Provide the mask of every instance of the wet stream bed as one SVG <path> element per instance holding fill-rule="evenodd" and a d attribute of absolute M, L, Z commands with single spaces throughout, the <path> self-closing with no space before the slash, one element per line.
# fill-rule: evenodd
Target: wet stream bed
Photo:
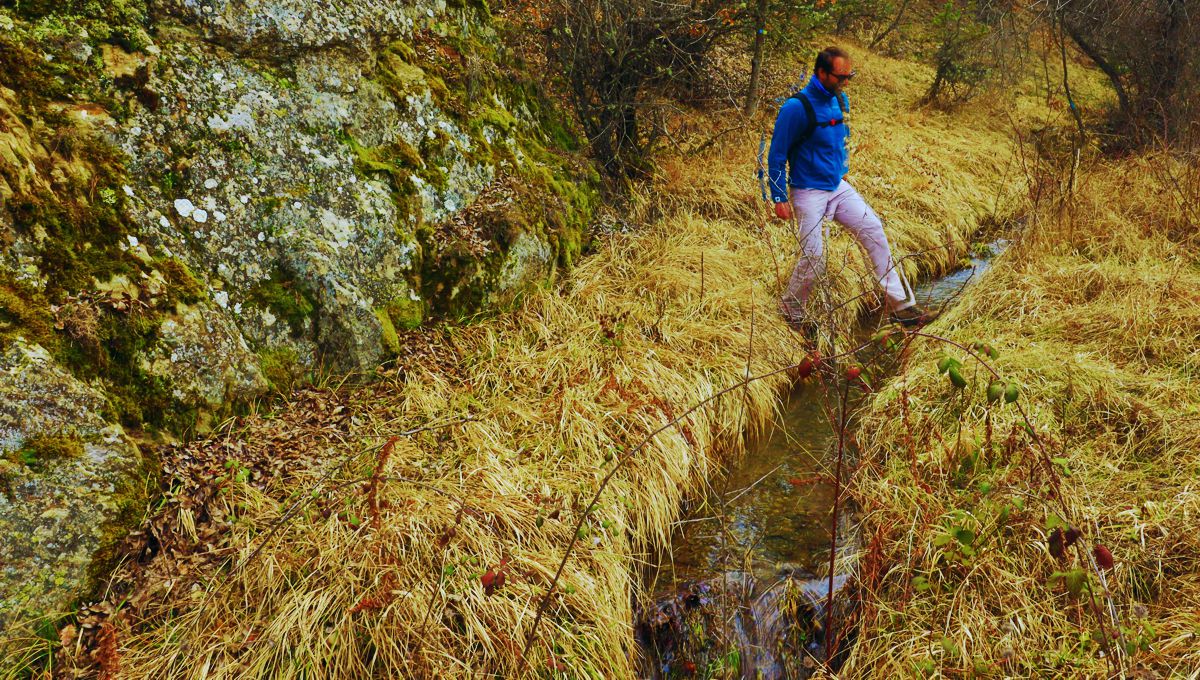
<path fill-rule="evenodd" d="M 635 627 L 642 654 L 641 677 L 802 678 L 826 658 L 825 623 L 830 622 L 833 658 L 850 646 L 854 630 L 836 622 L 852 620 L 855 596 L 852 578 L 835 573 L 832 617 L 824 611 L 829 598 L 829 567 L 837 433 L 829 418 L 838 418 L 838 394 L 827 394 L 815 380 L 797 383 L 768 432 L 750 443 L 745 459 L 715 482 L 707 498 L 677 524 L 671 549 L 648 575 L 653 601 L 640 606 Z M 917 287 L 917 299 L 929 308 L 945 308 L 987 268 L 991 259 L 1008 245 L 1002 240 L 981 248 L 966 267 Z M 841 553 L 856 549 L 850 511 L 839 515 L 837 550 Z M 864 340 L 872 332 L 863 327 Z"/>

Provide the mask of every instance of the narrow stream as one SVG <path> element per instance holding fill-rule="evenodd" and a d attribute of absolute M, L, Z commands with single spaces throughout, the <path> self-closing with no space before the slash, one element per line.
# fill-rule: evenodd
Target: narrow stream
<path fill-rule="evenodd" d="M 741 464 L 717 481 L 706 502 L 677 525 L 672 548 L 651 578 L 655 602 L 641 611 L 636 627 L 644 658 L 641 676 L 657 678 L 689 677 L 806 678 L 816 658 L 824 659 L 823 611 L 829 592 L 828 572 L 831 509 L 834 497 L 831 451 L 836 447 L 836 434 L 827 417 L 828 400 L 818 385 L 800 383 L 789 396 L 773 429 L 751 445 Z M 988 268 L 990 260 L 1008 245 L 1002 239 L 979 249 L 968 266 L 917 287 L 917 298 L 930 309 L 947 306 Z M 839 529 L 839 551 L 852 547 L 854 529 L 846 520 Z M 849 579 L 839 574 L 835 579 L 835 619 L 840 606 L 853 606 L 838 597 Z M 846 647 L 849 639 L 835 630 L 836 647 Z"/>

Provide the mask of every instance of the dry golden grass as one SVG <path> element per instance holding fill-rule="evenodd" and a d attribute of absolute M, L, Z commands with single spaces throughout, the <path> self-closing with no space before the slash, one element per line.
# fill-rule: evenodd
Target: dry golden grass
<path fill-rule="evenodd" d="M 761 262 L 766 253 L 754 231 L 679 215 L 632 237 L 616 236 L 577 269 L 563 291 L 531 298 L 520 310 L 482 324 L 445 330 L 444 340 L 456 349 L 452 371 L 414 371 L 360 390 L 346 407 L 359 419 L 345 445 L 327 451 L 333 461 L 413 426 L 470 417 L 471 421 L 397 442 L 384 468 L 378 526 L 373 526 L 367 495 L 356 483 L 332 495 L 345 500 L 330 516 L 297 517 L 251 565 L 233 574 L 214 574 L 195 601 L 171 618 L 162 611 L 160 625 L 125 640 L 124 666 L 130 677 L 291 676 L 353 677 L 386 671 L 421 677 L 511 676 L 523 671 L 516 658 L 539 598 L 565 546 L 575 519 L 618 448 L 630 446 L 698 400 L 744 376 L 753 305 L 756 349 L 749 368 L 757 374 L 791 362 L 789 331 L 764 311 L 769 300 Z M 570 562 L 541 636 L 562 647 L 556 656 L 567 668 L 607 673 L 625 667 L 631 648 L 631 556 L 663 542 L 682 499 L 698 487 L 770 411 L 786 378 L 782 374 L 697 412 L 661 435 L 628 465 L 589 520 L 590 533 Z M 252 527 L 265 528 L 283 507 L 256 496 L 243 537 L 233 542 L 240 560 L 254 549 Z M 508 556 L 507 584 L 489 598 L 481 591 L 480 576 Z M 336 481 L 370 477 L 374 460 L 368 454 Z M 179 607 L 190 599 L 187 592 L 169 594 L 162 606 Z M 546 648 L 537 646 L 534 669 L 546 668 Z M 705 254 L 705 297 L 700 297 L 700 252 Z M 443 575 L 431 608 L 429 600 L 437 574 Z M 438 542 L 452 525 L 456 529 L 443 548 Z"/>
<path fill-rule="evenodd" d="M 636 232 L 606 236 L 560 287 L 531 294 L 518 309 L 481 322 L 430 331 L 435 357 L 360 388 L 329 388 L 346 402 L 330 419 L 335 432 L 316 449 L 324 464 L 290 470 L 283 487 L 231 481 L 215 503 L 232 528 L 218 536 L 199 536 L 199 548 L 245 567 L 184 569 L 144 587 L 119 624 L 122 678 L 197 678 L 510 677 L 550 675 L 554 666 L 570 677 L 631 677 L 633 565 L 663 544 L 684 500 L 740 453 L 744 434 L 764 424 L 787 381 L 783 374 L 759 381 L 694 412 L 652 440 L 620 473 L 588 520 L 527 661 L 518 657 L 539 603 L 588 498 L 618 454 L 700 401 L 752 374 L 769 372 L 800 359 L 801 347 L 776 314 L 776 297 L 793 261 L 792 237 L 783 223 L 767 222 L 752 170 L 758 135 L 741 131 L 700 157 L 666 160 L 660 180 L 636 199 L 628 218 Z M 930 74 L 922 67 L 863 54 L 856 84 L 854 179 L 885 220 L 898 253 L 921 255 L 904 263 L 910 271 L 943 269 L 960 257 L 981 216 L 1006 215 L 1021 183 L 1003 118 L 981 109 L 953 115 L 909 113 Z M 217 443 L 233 455 L 277 423 L 304 422 L 311 415 L 299 406 L 247 419 Z M 829 256 L 850 264 L 833 282 L 837 294 L 851 299 L 865 288 L 862 261 L 845 237 L 837 237 Z M 507 558 L 504 586 L 487 596 L 480 579 Z M 260 551 L 264 538 L 297 499 L 316 500 L 293 515 Z M 426 424 L 439 428 L 396 439 L 385 457 L 379 448 L 394 435 Z M 179 526 L 192 527 L 201 509 L 179 506 Z M 865 309 L 862 300 L 841 312 L 847 320 Z"/>
<path fill-rule="evenodd" d="M 988 406 L 983 392 L 989 377 L 958 349 L 920 340 L 907 370 L 878 396 L 864 420 L 860 440 L 868 446 L 853 492 L 863 510 L 867 540 L 883 569 L 865 575 L 872 596 L 863 634 L 846 671 L 850 677 L 1110 677 L 1200 677 L 1200 398 L 1200 233 L 1193 212 L 1200 193 L 1200 168 L 1161 154 L 1096 164 L 1085 172 L 1072 211 L 1039 210 L 1019 240 L 957 307 L 930 330 L 966 345 L 982 339 L 1000 350 L 994 366 L 1004 378 L 1020 383 L 1022 403 L 1046 452 L 1022 428 L 1022 419 L 1013 406 Z M 1080 549 L 1056 560 L 1048 545 L 1050 514 L 1064 518 L 1081 532 Z M 943 349 L 967 363 L 970 384 L 961 396 L 933 366 Z M 1051 575 L 1083 569 L 1102 616 L 1093 610 L 1086 590 L 1076 599 Z M 977 555 L 965 561 L 952 553 L 958 541 L 944 542 L 948 530 L 957 527 L 974 532 Z M 980 463 L 971 475 L 955 475 L 972 446 L 963 440 L 981 443 Z M 1111 549 L 1116 568 L 1099 572 L 1091 553 L 1095 543 Z M 1170 176 L 1191 180 L 1177 192 Z M 1103 654 L 1105 635 L 1117 657 Z"/>

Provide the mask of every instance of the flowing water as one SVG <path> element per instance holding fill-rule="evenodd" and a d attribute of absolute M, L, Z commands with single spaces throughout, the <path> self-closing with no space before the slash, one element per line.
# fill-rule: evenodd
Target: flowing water
<path fill-rule="evenodd" d="M 826 395 L 816 381 L 799 384 L 786 400 L 776 425 L 752 445 L 742 463 L 717 482 L 706 503 L 679 523 L 671 551 L 653 576 L 654 605 L 644 609 L 636 626 L 646 659 L 643 674 L 647 677 L 713 677 L 779 678 L 805 677 L 814 664 L 812 657 L 824 659 L 824 609 L 829 593 L 828 568 L 831 541 L 830 524 L 834 496 L 832 464 L 837 435 L 829 417 L 837 418 L 837 395 Z M 1007 245 L 999 240 L 980 250 L 968 265 L 943 278 L 918 286 L 917 297 L 929 308 L 946 307 L 987 268 L 989 260 Z M 840 608 L 851 608 L 853 597 L 844 592 L 850 579 L 839 574 L 834 580 L 835 616 Z M 841 516 L 838 551 L 852 548 L 853 526 Z"/>

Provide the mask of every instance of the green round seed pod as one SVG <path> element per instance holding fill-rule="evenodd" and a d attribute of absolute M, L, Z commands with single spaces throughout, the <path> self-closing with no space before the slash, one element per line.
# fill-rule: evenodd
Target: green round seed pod
<path fill-rule="evenodd" d="M 1006 385 L 1004 382 L 998 380 L 994 380 L 989 383 L 986 391 L 987 397 L 987 401 L 990 403 L 997 403 L 1003 396 Z"/>
<path fill-rule="evenodd" d="M 947 371 L 950 380 L 953 385 L 958 388 L 965 388 L 967 384 L 966 379 L 961 374 L 955 366 L 950 366 Z"/>
<path fill-rule="evenodd" d="M 1004 399 L 1006 403 L 1013 403 L 1017 401 L 1019 396 L 1019 390 L 1016 384 L 1009 383 L 1004 390 Z"/>

